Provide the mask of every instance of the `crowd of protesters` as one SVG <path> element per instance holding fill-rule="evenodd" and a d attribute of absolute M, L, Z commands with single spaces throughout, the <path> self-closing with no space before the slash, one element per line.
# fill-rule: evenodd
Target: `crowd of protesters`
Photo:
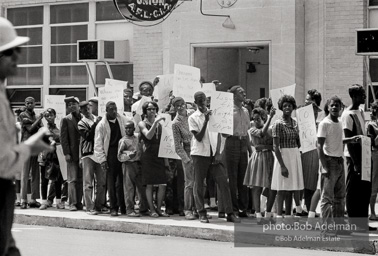
<path fill-rule="evenodd" d="M 67 181 L 63 180 L 61 173 L 55 174 L 51 170 L 60 165 L 55 152 L 32 157 L 25 163 L 21 176 L 16 182 L 18 190 L 16 205 L 23 209 L 37 207 L 43 210 L 53 206 L 54 197 L 57 210 L 67 207 L 71 211 L 84 210 L 90 215 L 107 214 L 114 216 L 124 214 L 130 217 L 150 216 L 156 218 L 178 214 L 189 220 L 199 219 L 202 223 L 208 223 L 211 216 L 207 214 L 207 209 L 218 210 L 218 217 L 231 222 L 240 222 L 240 218 L 256 217 L 258 225 L 272 222 L 272 216 L 277 221 L 294 217 L 317 218 L 316 208 L 320 200 L 320 213 L 324 221 L 344 217 L 345 213 L 362 228 L 374 230 L 363 223 L 368 217 L 370 203 L 371 211 L 370 220 L 378 220 L 374 208 L 378 189 L 377 158 L 378 133 L 377 116 L 378 102 L 372 103 L 372 121 L 365 123 L 363 110 L 358 106 L 365 103 L 365 89 L 359 85 L 353 85 L 348 89 L 353 105 L 345 107 L 340 97 L 334 96 L 326 101 L 322 120 L 318 119 L 322 98 L 318 90 L 309 90 L 303 106 L 298 106 L 293 96 L 283 95 L 276 104 L 283 114 L 272 121 L 276 113 L 270 98 L 261 98 L 255 102 L 247 98 L 242 86 L 233 86 L 227 91 L 234 94 L 234 124 L 232 136 L 209 131 L 208 125 L 212 112 L 210 108 L 210 98 L 202 92 L 196 92 L 193 96 L 193 102 L 185 102 L 183 98 L 170 94 L 169 106 L 160 111 L 154 93 L 158 78 L 153 83 L 145 81 L 139 85 L 139 97 L 134 99 L 132 89 L 124 89 L 124 111 L 133 111 L 134 118 L 118 114 L 116 102 L 107 102 L 105 116 L 98 116 L 98 101 L 95 97 L 81 103 L 77 97 L 69 97 L 65 99 L 68 114 L 59 125 L 55 124 L 55 109 L 48 109 L 38 116 L 34 113 L 35 101 L 32 97 L 25 98 L 25 107 L 16 110 L 21 131 L 21 141 L 26 140 L 43 126 L 42 119 L 46 119 L 48 128 L 52 135 L 49 139 L 57 145 L 61 145 L 67 166 Z M 308 105 L 313 105 L 318 141 L 316 149 L 302 154 L 297 121 L 292 116 L 293 110 Z M 181 160 L 167 159 L 158 157 L 160 143 L 162 136 L 162 112 L 170 113 L 175 150 Z M 372 152 L 372 182 L 361 180 L 361 138 L 364 134 L 371 138 Z M 142 96 L 151 97 L 152 101 L 144 102 L 141 115 L 136 114 Z M 336 235 L 326 229 L 323 235 Z M 50 191 L 46 192 L 50 178 Z M 43 204 L 37 202 L 41 195 Z"/>

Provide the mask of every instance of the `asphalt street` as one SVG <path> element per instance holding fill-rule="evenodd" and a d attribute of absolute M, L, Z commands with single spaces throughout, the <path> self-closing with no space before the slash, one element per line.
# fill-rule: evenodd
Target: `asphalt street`
<path fill-rule="evenodd" d="M 200 256 L 207 255 L 205 256 L 235 255 L 239 256 L 246 255 L 272 256 L 273 255 L 285 256 L 300 255 L 312 256 L 319 255 L 351 256 L 359 254 L 336 252 L 328 252 L 302 249 L 271 247 L 259 247 L 235 248 L 233 243 L 217 242 L 213 241 L 181 238 L 131 234 L 123 233 L 100 231 L 83 230 L 54 227 L 35 226 L 14 224 L 12 231 L 14 236 L 23 256 L 65 256 L 69 255 L 92 256 L 105 256 L 109 255 L 113 256 L 124 255 L 135 256 L 151 255 L 178 256 L 183 255 Z"/>

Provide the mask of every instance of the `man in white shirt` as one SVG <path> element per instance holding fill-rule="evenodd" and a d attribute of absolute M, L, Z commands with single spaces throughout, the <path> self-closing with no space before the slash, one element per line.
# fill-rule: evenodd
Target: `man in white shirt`
<path fill-rule="evenodd" d="M 47 133 L 47 129 L 42 129 L 30 137 L 22 143 L 18 145 L 17 134 L 17 130 L 15 124 L 15 119 L 5 89 L 4 82 L 6 78 L 17 74 L 17 64 L 21 48 L 19 46 L 29 41 L 29 37 L 18 37 L 16 31 L 12 24 L 4 18 L 0 17 L 0 139 L 2 146 L 0 149 L 0 244 L 0 255 L 9 255 L 16 256 L 21 254 L 15 244 L 11 231 L 13 219 L 14 205 L 16 196 L 13 181 L 16 175 L 20 175 L 24 163 L 32 155 L 37 156 L 40 151 L 53 151 L 52 147 L 42 141 L 43 136 Z"/>
<path fill-rule="evenodd" d="M 205 223 L 209 223 L 206 210 L 204 207 L 204 192 L 203 185 L 209 171 L 212 175 L 217 184 L 221 194 L 224 208 L 227 215 L 227 221 L 232 222 L 240 222 L 233 212 L 231 197 L 227 174 L 221 161 L 220 147 L 221 146 L 219 133 L 215 135 L 215 142 L 211 140 L 213 137 L 208 130 L 208 123 L 211 113 L 211 111 L 207 109 L 207 100 L 206 95 L 202 92 L 196 92 L 194 98 L 198 108 L 188 119 L 189 125 L 189 129 L 193 134 L 191 149 L 191 156 L 193 160 L 194 171 L 195 175 L 194 176 L 195 180 L 193 189 L 196 208 L 200 216 L 200 222 Z"/>
<path fill-rule="evenodd" d="M 363 229 L 367 229 L 368 213 L 371 191 L 371 182 L 362 180 L 361 168 L 362 166 L 362 150 L 361 143 L 350 143 L 345 147 L 344 154 L 346 156 L 347 168 L 346 193 L 346 206 L 350 222 L 355 224 Z M 352 100 L 352 105 L 347 108 L 343 113 L 341 118 L 345 139 L 351 138 L 355 136 L 366 136 L 364 114 L 363 110 L 359 108 L 361 104 L 365 104 L 366 95 L 365 90 L 362 85 L 354 84 L 349 89 L 349 94 Z M 369 231 L 377 230 L 377 228 L 369 227 Z"/>

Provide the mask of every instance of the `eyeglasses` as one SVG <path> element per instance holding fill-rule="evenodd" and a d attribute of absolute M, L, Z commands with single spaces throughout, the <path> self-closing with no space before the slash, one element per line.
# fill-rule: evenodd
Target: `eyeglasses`
<path fill-rule="evenodd" d="M 147 111 L 156 111 L 156 108 L 147 108 Z"/>
<path fill-rule="evenodd" d="M 19 47 L 14 47 L 16 48 L 12 48 L 4 51 L 0 53 L 1 56 L 5 56 L 10 57 L 8 56 L 13 56 L 14 53 L 17 52 L 15 53 L 19 53 L 21 52 L 21 48 Z"/>

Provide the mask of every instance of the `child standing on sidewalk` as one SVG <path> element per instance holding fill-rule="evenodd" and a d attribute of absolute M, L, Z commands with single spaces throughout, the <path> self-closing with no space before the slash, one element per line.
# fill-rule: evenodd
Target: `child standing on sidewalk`
<path fill-rule="evenodd" d="M 126 213 L 128 217 L 140 217 L 140 214 L 134 211 L 135 200 L 135 190 L 137 189 L 141 201 L 140 212 L 147 212 L 147 200 L 145 194 L 143 192 L 141 172 L 140 157 L 142 152 L 140 143 L 138 137 L 134 135 L 135 127 L 134 122 L 128 121 L 125 125 L 125 131 L 126 135 L 119 141 L 118 152 L 118 160 L 122 163 L 123 181 L 124 195 L 126 207 Z"/>
<path fill-rule="evenodd" d="M 339 223 L 345 223 L 340 219 L 344 217 L 345 200 L 345 178 L 343 156 L 343 143 L 351 143 L 359 141 L 359 137 L 355 136 L 347 139 L 343 139 L 343 129 L 341 121 L 339 119 L 339 114 L 343 104 L 340 98 L 336 96 L 332 96 L 326 103 L 329 114 L 320 122 L 317 135 L 318 139 L 317 148 L 322 167 L 321 186 L 321 211 L 323 222 L 329 224 L 332 218 L 339 218 L 334 220 Z M 344 230 L 330 231 L 332 230 L 322 230 L 320 234 L 324 237 L 330 237 L 338 235 L 346 235 L 350 234 L 350 231 Z"/>

